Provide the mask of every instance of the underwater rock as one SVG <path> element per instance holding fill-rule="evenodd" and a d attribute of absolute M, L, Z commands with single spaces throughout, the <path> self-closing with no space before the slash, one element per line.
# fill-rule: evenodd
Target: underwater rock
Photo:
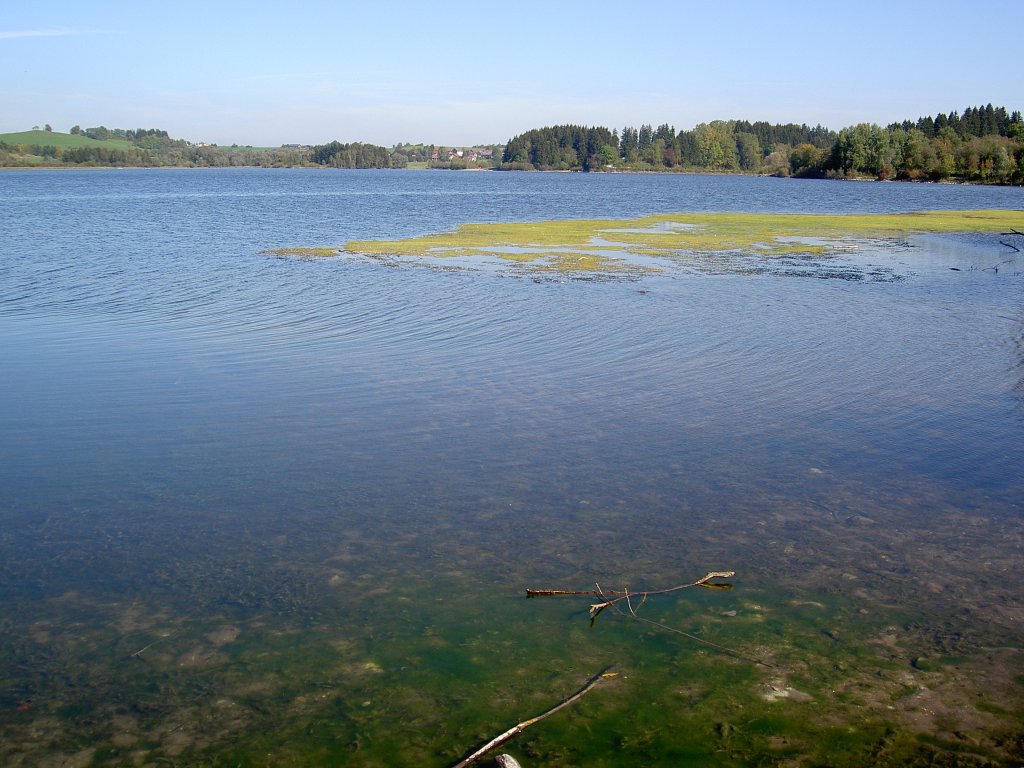
<path fill-rule="evenodd" d="M 519 762 L 511 756 L 507 754 L 501 754 L 496 757 L 494 762 L 497 768 L 522 768 Z"/>
<path fill-rule="evenodd" d="M 808 702 L 813 700 L 813 697 L 808 694 L 785 685 L 784 681 L 776 680 L 765 683 L 762 687 L 761 697 L 769 702 L 773 702 L 783 699 L 787 699 L 798 702 Z"/>

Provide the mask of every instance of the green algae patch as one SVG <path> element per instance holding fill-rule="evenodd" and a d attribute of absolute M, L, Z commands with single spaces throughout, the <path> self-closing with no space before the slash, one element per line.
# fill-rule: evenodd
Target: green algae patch
<path fill-rule="evenodd" d="M 530 270 L 562 272 L 659 272 L 658 259 L 689 260 L 699 267 L 703 254 L 739 253 L 765 257 L 795 255 L 822 256 L 859 248 L 858 241 L 901 238 L 916 234 L 970 233 L 981 232 L 998 233 L 1024 228 L 1024 212 L 1008 210 L 976 210 L 972 211 L 933 211 L 893 214 L 799 214 L 689 213 L 661 214 L 622 220 L 561 220 L 525 223 L 465 224 L 452 231 L 399 240 L 350 241 L 344 248 L 348 252 L 372 257 L 454 259 L 490 259 L 527 266 Z"/>
<path fill-rule="evenodd" d="M 289 248 L 269 249 L 261 252 L 262 254 L 283 257 L 314 258 L 327 258 L 339 255 L 340 250 L 336 248 L 314 247 L 291 247 Z"/>

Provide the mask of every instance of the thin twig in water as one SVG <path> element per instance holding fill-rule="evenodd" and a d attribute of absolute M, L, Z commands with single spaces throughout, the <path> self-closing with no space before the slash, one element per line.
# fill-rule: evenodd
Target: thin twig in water
<path fill-rule="evenodd" d="M 649 624 L 670 632 L 681 635 L 696 642 L 716 649 L 736 658 L 768 668 L 774 668 L 774 666 L 768 663 L 752 657 L 746 656 L 732 649 L 722 645 L 703 639 L 692 634 L 653 620 L 633 614 L 632 618 L 643 623 Z M 614 606 L 613 609 L 618 610 Z"/>
<path fill-rule="evenodd" d="M 143 647 L 131 654 L 127 657 L 128 659 L 141 657 L 142 653 L 158 643 L 166 639 L 169 635 L 157 639 Z"/>
<path fill-rule="evenodd" d="M 584 695 L 605 679 L 615 676 L 610 667 L 590 678 L 580 690 L 566 698 L 550 709 L 539 715 L 517 724 L 488 742 L 452 767 L 455 768 L 465 768 L 478 760 L 488 752 L 509 741 L 530 726 L 544 719 L 579 700 Z"/>
<path fill-rule="evenodd" d="M 636 613 L 631 603 L 628 588 L 624 588 L 627 606 L 631 615 L 635 617 Z"/>
<path fill-rule="evenodd" d="M 985 268 L 981 271 L 990 271 L 994 273 L 998 273 L 999 267 L 1006 264 L 1012 264 L 1014 261 L 1014 259 L 1009 259 L 999 262 L 998 264 L 988 268 Z"/>

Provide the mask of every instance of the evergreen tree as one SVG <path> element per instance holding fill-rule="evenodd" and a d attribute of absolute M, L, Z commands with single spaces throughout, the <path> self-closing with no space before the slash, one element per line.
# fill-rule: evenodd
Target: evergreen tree
<path fill-rule="evenodd" d="M 621 135 L 619 146 L 619 153 L 622 159 L 627 162 L 635 162 L 636 157 L 639 149 L 638 140 L 639 135 L 637 129 L 628 126 L 623 128 Z"/>
<path fill-rule="evenodd" d="M 652 145 L 653 139 L 653 130 L 650 124 L 643 124 L 639 130 L 638 143 L 638 149 L 641 154 Z"/>

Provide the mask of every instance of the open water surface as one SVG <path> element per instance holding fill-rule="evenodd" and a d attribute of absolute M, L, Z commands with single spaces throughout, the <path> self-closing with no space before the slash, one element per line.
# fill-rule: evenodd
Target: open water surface
<path fill-rule="evenodd" d="M 934 759 L 1012 763 L 1023 747 L 1024 259 L 991 236 L 921 237 L 847 257 L 885 270 L 894 280 L 861 281 L 770 275 L 653 275 L 636 282 L 532 279 L 351 261 L 275 259 L 262 250 L 441 232 L 467 222 L 623 217 L 670 211 L 889 212 L 937 209 L 1024 208 L 1022 189 L 691 176 L 250 170 L 5 171 L 0 176 L 0 757 L 4 765 L 449 765 L 489 738 L 554 704 L 610 665 L 619 675 L 506 747 L 526 765 L 858 763 Z M 736 570 L 733 591 L 692 590 L 652 599 L 637 613 L 662 627 L 609 611 L 589 628 L 586 599 L 524 600 L 524 588 L 653 589 L 689 582 L 713 570 Z"/>

